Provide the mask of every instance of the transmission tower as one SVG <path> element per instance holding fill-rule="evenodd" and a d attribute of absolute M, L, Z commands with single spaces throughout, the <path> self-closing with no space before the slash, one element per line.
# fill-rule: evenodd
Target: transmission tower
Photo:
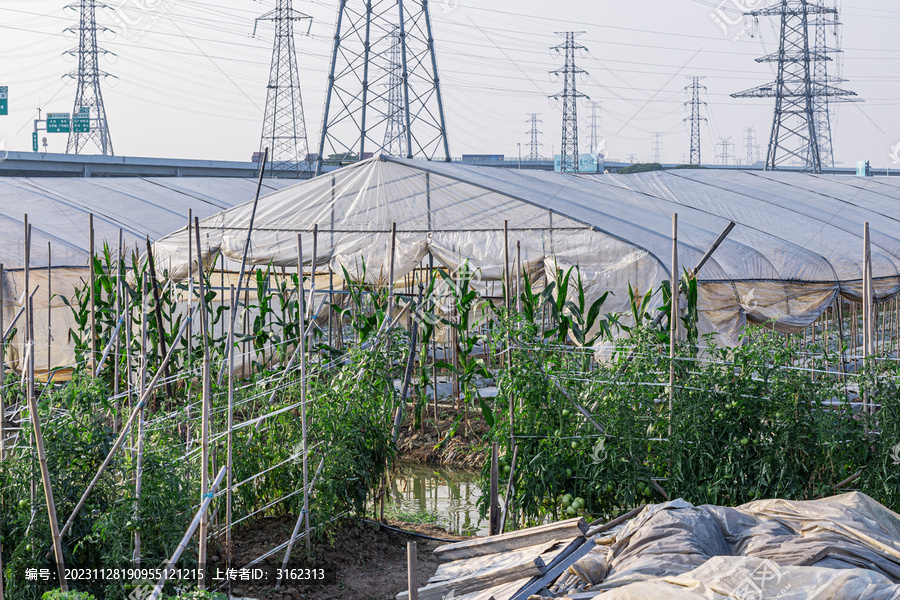
<path fill-rule="evenodd" d="M 628 162 L 631 163 L 635 163 L 637 159 L 636 155 L 634 154 L 629 154 L 628 157 Z"/>
<path fill-rule="evenodd" d="M 774 170 L 798 160 L 804 169 L 820 174 L 823 164 L 823 152 L 816 120 L 816 98 L 855 96 L 855 93 L 832 86 L 827 79 L 820 81 L 816 79 L 817 63 L 831 60 L 827 53 L 810 42 L 810 27 L 815 28 L 817 16 L 837 15 L 837 9 L 827 7 L 816 0 L 781 0 L 777 5 L 746 14 L 756 18 L 763 16 L 781 16 L 779 51 L 756 60 L 761 63 L 766 62 L 777 63 L 777 77 L 775 82 L 734 94 L 733 98 L 775 98 L 775 109 L 766 162 L 766 170 Z"/>
<path fill-rule="evenodd" d="M 684 105 L 690 107 L 690 117 L 684 120 L 690 122 L 691 128 L 690 164 L 695 165 L 701 165 L 701 123 L 707 119 L 701 116 L 701 107 L 706 106 L 707 102 L 701 102 L 700 97 L 700 91 L 707 88 L 699 83 L 705 77 L 691 77 L 692 83 L 684 89 L 691 91 L 691 100 Z"/>
<path fill-rule="evenodd" d="M 732 164 L 734 156 L 733 150 L 734 146 L 730 137 L 726 138 L 721 138 L 717 146 L 717 164 L 724 165 Z M 721 147 L 721 152 L 718 151 Z"/>
<path fill-rule="evenodd" d="M 756 140 L 756 132 L 754 127 L 746 127 L 745 132 L 744 142 L 746 157 L 746 165 L 753 165 L 760 161 L 759 145 Z"/>
<path fill-rule="evenodd" d="M 654 158 L 653 162 L 659 164 L 662 162 L 662 138 L 663 134 L 659 132 L 654 132 L 652 135 L 652 153 Z"/>
<path fill-rule="evenodd" d="M 260 149 L 269 148 L 269 172 L 271 176 L 294 172 L 310 171 L 308 144 L 293 31 L 293 22 L 312 18 L 293 9 L 291 0 L 277 0 L 275 9 L 256 19 L 275 22 L 275 34 L 267 96 L 266 108 L 261 138 Z"/>
<path fill-rule="evenodd" d="M 402 62 L 401 57 L 402 51 L 399 27 L 395 27 L 391 34 L 391 47 L 389 57 L 389 79 L 387 84 L 388 88 L 387 110 L 388 120 L 382 147 L 384 152 L 393 156 L 403 156 L 407 155 L 402 94 Z"/>
<path fill-rule="evenodd" d="M 592 155 L 605 154 L 605 146 L 602 135 L 602 117 L 599 111 L 602 102 L 598 101 L 591 101 L 591 109 L 589 129 L 590 151 Z"/>
<path fill-rule="evenodd" d="M 527 122 L 530 124 L 530 141 L 527 145 L 529 148 L 529 152 L 525 159 L 528 161 L 539 161 L 541 158 L 538 148 L 543 145 L 539 140 L 541 133 L 539 129 L 539 124 L 543 122 L 539 119 L 540 113 L 529 113 L 529 118 Z"/>
<path fill-rule="evenodd" d="M 399 41 L 401 123 L 405 157 L 449 160 L 450 154 L 428 0 L 340 0 L 338 10 L 325 103 L 322 132 L 319 141 L 316 172 L 321 173 L 324 162 L 340 164 L 357 160 L 384 149 L 385 133 L 391 123 L 391 54 L 396 42 L 392 34 L 397 29 Z"/>
<path fill-rule="evenodd" d="M 99 55 L 111 53 L 98 47 L 97 38 L 98 29 L 102 31 L 108 29 L 103 27 L 98 28 L 96 20 L 96 0 L 80 0 L 71 8 L 78 8 L 80 17 L 78 26 L 65 30 L 77 34 L 79 39 L 79 47 L 66 53 L 74 56 L 77 52 L 78 67 L 76 71 L 67 75 L 77 81 L 77 88 L 72 116 L 87 108 L 90 112 L 90 132 L 78 132 L 72 127 L 67 144 L 67 153 L 80 154 L 88 142 L 92 142 L 103 155 L 114 155 L 113 147 L 100 85 L 101 79 L 110 75 L 99 68 Z"/>
<path fill-rule="evenodd" d="M 557 32 L 557 35 L 563 35 L 566 41 L 562 44 L 552 47 L 557 53 L 565 51 L 565 66 L 550 73 L 563 76 L 564 86 L 563 92 L 549 97 L 558 100 L 562 97 L 563 105 L 562 137 L 561 152 L 561 172 L 568 173 L 577 173 L 579 169 L 579 157 L 577 111 L 577 100 L 588 96 L 577 92 L 576 85 L 576 75 L 587 73 L 575 66 L 575 50 L 588 50 L 584 46 L 575 43 L 575 37 L 584 32 Z"/>

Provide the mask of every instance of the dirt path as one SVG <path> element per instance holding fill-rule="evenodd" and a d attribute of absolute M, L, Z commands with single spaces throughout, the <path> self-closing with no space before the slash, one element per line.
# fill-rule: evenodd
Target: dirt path
<path fill-rule="evenodd" d="M 418 576 L 421 585 L 434 574 L 438 565 L 432 554 L 433 550 L 443 543 L 398 533 L 374 524 L 348 520 L 328 538 L 314 541 L 310 566 L 332 570 L 335 582 L 324 585 L 284 586 L 277 590 L 270 586 L 237 584 L 232 588 L 232 595 L 267 600 L 393 600 L 398 593 L 407 589 L 406 548 L 408 540 L 416 541 L 418 548 Z M 289 537 L 294 524 L 294 517 L 261 519 L 251 526 L 235 532 L 235 565 L 244 565 L 274 548 Z M 417 532 L 428 536 L 453 540 L 468 539 L 452 535 L 437 527 L 389 521 L 389 526 Z M 295 553 L 304 554 L 304 547 L 301 541 L 295 549 Z M 278 563 L 284 554 L 278 553 Z"/>

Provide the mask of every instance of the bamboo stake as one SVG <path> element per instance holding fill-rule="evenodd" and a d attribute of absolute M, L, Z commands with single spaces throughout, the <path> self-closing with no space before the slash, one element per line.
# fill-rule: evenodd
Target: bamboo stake
<path fill-rule="evenodd" d="M 115 416 L 113 420 L 113 432 L 118 433 L 118 426 L 121 410 L 121 402 L 118 398 L 120 389 L 120 352 L 121 334 L 115 336 L 114 357 L 114 361 L 113 392 L 116 397 L 115 410 Z M 122 302 L 123 288 L 122 272 L 123 230 L 119 227 L 118 236 L 118 241 L 116 263 L 116 297 L 115 306 L 116 314 L 122 314 L 124 318 L 124 307 Z"/>
<path fill-rule="evenodd" d="M 192 313 L 194 294 L 194 283 L 192 263 L 193 259 L 193 222 L 192 209 L 189 209 L 188 216 L 188 222 L 186 228 L 188 240 L 188 264 L 189 268 L 188 279 L 188 312 Z M 186 405 L 185 424 L 185 444 L 186 454 L 189 453 L 192 445 L 191 434 L 192 414 L 190 398 L 192 385 L 188 381 L 186 397 L 187 399 Z M 193 356 L 193 324 L 191 324 L 191 328 L 188 332 L 187 340 L 187 353 L 189 362 Z"/>
<path fill-rule="evenodd" d="M 88 497 L 111 462 L 114 455 L 120 449 L 129 430 L 138 416 L 139 410 L 143 408 L 161 378 L 164 369 L 169 363 L 176 350 L 178 344 L 189 322 L 187 318 L 182 324 L 169 352 L 164 359 L 162 364 L 139 400 L 138 405 L 130 416 L 101 466 L 82 496 L 60 533 L 62 537 L 67 533 Z"/>
<path fill-rule="evenodd" d="M 145 412 L 144 407 L 139 408 L 136 449 L 135 492 L 135 518 L 140 523 L 140 503 L 142 487 L 144 426 Z M 148 322 L 148 309 L 146 299 L 146 281 L 142 281 L 142 288 L 141 348 L 141 361 L 139 385 L 139 393 L 142 398 L 146 390 L 146 383 L 148 364 L 147 350 Z M 141 561 L 141 538 L 140 527 L 135 532 L 133 561 L 136 567 L 140 567 Z"/>
<path fill-rule="evenodd" d="M 522 299 L 523 289 L 522 291 L 523 281 L 523 274 L 521 258 L 521 248 L 520 241 L 516 241 L 516 259 L 517 263 L 516 284 L 516 306 L 517 312 L 521 314 L 523 310 Z"/>
<path fill-rule="evenodd" d="M 28 356 L 27 369 L 28 373 L 26 394 L 38 456 L 53 545 L 61 591 L 66 592 L 68 588 L 55 502 L 43 439 L 35 389 L 35 356 L 33 299 L 26 294 L 27 309 L 26 314 L 25 340 Z M 31 226 L 26 224 L 25 245 L 25 270 L 27 282 L 30 265 Z"/>
<path fill-rule="evenodd" d="M 311 544 L 309 536 L 310 527 L 309 520 L 308 458 L 307 399 L 308 390 L 307 375 L 307 330 L 304 315 L 306 311 L 305 300 L 305 294 L 303 284 L 303 251 L 301 234 L 297 234 L 298 265 L 298 309 L 301 326 L 299 333 L 299 345 L 301 380 L 301 428 L 303 452 L 302 461 L 302 466 L 304 493 L 302 514 L 305 530 L 307 556 L 311 555 Z"/>
<path fill-rule="evenodd" d="M 211 372 L 206 304 L 206 300 L 202 264 L 202 254 L 199 231 L 199 217 L 195 217 L 194 229 L 198 256 L 198 287 L 200 298 L 198 303 L 200 308 L 201 332 L 203 347 L 203 367 L 202 376 L 203 380 L 202 399 L 201 434 L 201 497 L 207 495 L 209 484 L 209 450 L 211 399 Z M 204 513 L 199 524 L 200 535 L 198 557 L 198 563 L 202 568 L 206 563 L 209 524 L 208 513 Z M 201 577 L 197 586 L 202 590 L 206 589 L 206 577 Z"/>
<path fill-rule="evenodd" d="M 167 352 L 166 337 L 162 313 L 161 298 L 158 281 L 156 275 L 155 262 L 152 248 L 148 235 L 146 241 L 148 261 L 148 271 L 152 288 L 154 303 L 154 308 L 157 322 L 159 351 L 161 356 L 165 356 Z M 168 363 L 163 369 L 166 382 L 166 395 L 170 398 L 174 397 L 172 386 L 168 379 Z"/>
<path fill-rule="evenodd" d="M 5 384 L 6 350 L 5 323 L 5 297 L 4 265 L 0 262 L 0 336 L 4 336 L 0 340 L 0 461 L 5 460 L 6 432 L 5 422 L 6 406 L 6 388 Z M 2 587 L 2 565 L 0 565 L 0 587 Z"/>
<path fill-rule="evenodd" d="M 92 367 L 95 365 L 97 350 L 96 327 L 95 287 L 94 256 L 95 241 L 94 218 L 93 212 L 89 216 L 89 274 L 90 296 L 90 324 L 91 354 L 89 363 Z"/>
<path fill-rule="evenodd" d="M 414 541 L 407 541 L 407 557 L 408 579 L 408 600 L 418 600 L 418 583 L 417 560 L 417 543 Z"/>
<path fill-rule="evenodd" d="M 48 275 L 47 279 L 48 293 L 47 318 L 47 366 L 48 386 L 50 379 L 50 372 L 52 368 L 52 361 L 51 357 L 52 349 L 52 300 L 53 296 L 52 291 L 52 258 L 51 243 L 48 241 L 48 256 L 47 271 Z"/>
<path fill-rule="evenodd" d="M 491 454 L 490 475 L 489 522 L 489 536 L 498 535 L 500 532 L 500 526 L 501 518 L 498 498 L 499 490 L 498 477 L 499 479 L 499 466 L 498 461 L 499 455 L 498 442 L 494 441 L 492 444 Z"/>
<path fill-rule="evenodd" d="M 225 535 L 226 557 L 226 568 L 230 569 L 232 565 L 233 543 L 232 535 L 233 507 L 233 431 L 234 415 L 233 411 L 234 405 L 234 321 L 229 324 L 228 339 L 228 397 L 227 420 L 226 463 L 226 530 Z M 230 301 L 232 305 L 236 301 L 235 286 L 230 285 Z M 231 588 L 230 578 L 228 588 L 230 598 Z"/>
<path fill-rule="evenodd" d="M 678 323 L 680 314 L 679 307 L 680 283 L 678 259 L 677 237 L 678 227 L 678 216 L 676 212 L 672 219 L 672 264 L 671 291 L 670 339 L 669 391 L 668 389 L 669 419 L 668 435 L 671 437 L 673 433 L 674 401 L 675 373 L 675 362 L 676 348 L 679 331 Z"/>
<path fill-rule="evenodd" d="M 504 220 L 503 232 L 504 240 L 504 266 L 503 270 L 504 288 L 504 303 L 507 311 L 511 310 L 511 288 L 510 290 L 511 281 L 509 264 L 510 264 L 509 248 L 508 225 L 508 221 Z"/>
<path fill-rule="evenodd" d="M 211 489 L 204 497 L 200 507 L 179 545 L 166 565 L 162 570 L 162 575 L 148 600 L 158 600 L 162 592 L 170 571 L 178 561 L 196 531 L 201 520 L 206 514 L 222 481 L 225 476 L 226 468 L 223 466 L 219 471 L 214 481 Z"/>
<path fill-rule="evenodd" d="M 873 319 L 874 300 L 873 296 L 871 254 L 871 247 L 869 222 L 864 222 L 864 279 L 863 302 L 863 326 L 864 330 L 863 341 L 864 346 L 863 351 L 864 364 L 867 364 L 874 353 L 874 342 L 873 338 L 875 330 Z M 868 392 L 864 392 L 863 410 L 872 413 L 872 407 L 870 403 Z"/>

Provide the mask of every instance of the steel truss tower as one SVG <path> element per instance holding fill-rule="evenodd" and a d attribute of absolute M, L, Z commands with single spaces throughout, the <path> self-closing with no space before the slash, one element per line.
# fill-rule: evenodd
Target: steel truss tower
<path fill-rule="evenodd" d="M 744 132 L 745 134 L 744 143 L 746 155 L 746 165 L 751 166 L 759 162 L 759 146 L 756 140 L 756 132 L 754 127 L 747 127 Z"/>
<path fill-rule="evenodd" d="M 690 117 L 683 120 L 690 122 L 691 128 L 690 165 L 701 165 L 701 122 L 708 120 L 701 116 L 701 107 L 706 106 L 707 102 L 701 102 L 700 97 L 700 91 L 707 88 L 699 83 L 705 77 L 691 77 L 692 83 L 684 89 L 691 91 L 691 100 L 684 105 L 690 107 Z"/>
<path fill-rule="evenodd" d="M 382 146 L 384 152 L 393 156 L 405 156 L 407 152 L 406 147 L 405 124 L 402 90 L 402 74 L 401 43 L 399 31 L 399 27 L 395 27 L 391 34 L 391 46 L 388 66 L 389 72 L 387 107 L 388 121 Z"/>
<path fill-rule="evenodd" d="M 78 34 L 79 44 L 77 50 L 71 50 L 67 54 L 77 55 L 78 65 L 77 71 L 66 75 L 78 81 L 72 117 L 82 109 L 90 109 L 90 132 L 77 132 L 72 127 L 67 144 L 67 153 L 80 154 L 90 141 L 104 155 L 114 155 L 113 147 L 100 85 L 101 79 L 110 75 L 99 68 L 99 55 L 110 53 L 98 47 L 97 38 L 98 27 L 96 21 L 96 0 L 80 0 L 69 7 L 79 9 L 80 18 L 78 27 L 69 27 L 66 31 Z M 107 29 L 100 26 L 100 30 Z"/>
<path fill-rule="evenodd" d="M 267 95 L 266 108 L 259 151 L 269 147 L 269 175 L 274 176 L 289 173 L 297 173 L 311 170 L 308 144 L 294 38 L 294 21 L 304 20 L 312 18 L 293 9 L 291 0 L 277 0 L 276 8 L 257 19 L 275 22 L 275 34 Z"/>
<path fill-rule="evenodd" d="M 733 152 L 734 145 L 730 138 L 720 138 L 720 141 L 717 145 L 717 150 L 720 146 L 722 149 L 721 153 L 717 153 L 717 160 L 718 164 L 725 165 L 731 164 L 734 157 Z"/>
<path fill-rule="evenodd" d="M 659 164 L 662 162 L 662 138 L 663 134 L 660 132 L 654 132 L 652 135 L 652 153 L 654 158 L 652 162 Z"/>
<path fill-rule="evenodd" d="M 450 160 L 450 154 L 428 0 L 340 0 L 338 11 L 325 104 L 322 130 L 318 150 L 316 172 L 321 173 L 324 162 L 339 164 L 355 161 L 384 149 L 385 133 L 391 119 L 391 53 L 393 46 L 392 31 L 398 30 L 400 46 L 402 121 L 406 157 Z"/>
<path fill-rule="evenodd" d="M 763 16 L 779 16 L 781 20 L 779 51 L 756 60 L 761 63 L 768 62 L 777 63 L 777 77 L 775 82 L 734 94 L 733 98 L 775 98 L 775 109 L 766 162 L 766 170 L 778 169 L 797 160 L 805 169 L 819 174 L 829 158 L 828 151 L 823 153 L 821 137 L 817 128 L 816 109 L 817 99 L 855 97 L 855 93 L 832 86 L 826 76 L 825 80 L 817 79 L 817 64 L 831 60 L 826 51 L 810 42 L 810 27 L 815 31 L 818 16 L 837 15 L 837 9 L 827 7 L 816 0 L 781 0 L 776 6 L 746 14 L 756 18 Z"/>
<path fill-rule="evenodd" d="M 568 173 L 577 173 L 579 168 L 578 126 L 577 117 L 577 99 L 582 98 L 589 98 L 585 95 L 577 92 L 576 81 L 576 75 L 587 73 L 575 66 L 575 50 L 587 50 L 587 48 L 575 42 L 575 37 L 585 32 L 557 32 L 557 35 L 565 36 L 565 42 L 552 48 L 558 52 L 565 51 L 565 66 L 550 73 L 563 76 L 564 86 L 563 92 L 549 97 L 558 100 L 562 97 L 563 105 L 562 138 L 561 149 L 561 172 Z"/>
<path fill-rule="evenodd" d="M 590 153 L 593 155 L 600 154 L 605 154 L 605 146 L 602 142 L 602 117 L 599 109 L 602 102 L 598 101 L 591 101 L 591 110 L 589 128 Z"/>
<path fill-rule="evenodd" d="M 540 113 L 528 113 L 529 115 L 528 123 L 530 124 L 530 141 L 527 145 L 529 148 L 529 152 L 525 159 L 528 161 L 539 161 L 541 158 L 538 148 L 543 145 L 539 140 L 541 133 L 538 125 L 543 122 L 540 119 Z"/>

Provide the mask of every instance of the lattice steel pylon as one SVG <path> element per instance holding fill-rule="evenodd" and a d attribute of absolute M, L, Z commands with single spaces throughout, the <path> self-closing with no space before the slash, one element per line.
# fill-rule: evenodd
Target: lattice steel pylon
<path fill-rule="evenodd" d="M 587 48 L 575 42 L 575 37 L 585 32 L 557 32 L 557 35 L 565 36 L 565 42 L 552 48 L 558 52 L 565 51 L 565 66 L 550 73 L 563 76 L 564 82 L 564 91 L 549 97 L 558 100 L 562 97 L 563 105 L 562 138 L 561 147 L 561 172 L 568 173 L 577 173 L 579 168 L 578 126 L 577 117 L 577 99 L 589 97 L 577 91 L 576 76 L 587 72 L 576 67 L 575 62 L 575 50 L 587 50 Z"/>
<path fill-rule="evenodd" d="M 716 145 L 718 150 L 720 146 L 722 149 L 721 153 L 717 153 L 716 159 L 718 164 L 723 165 L 729 165 L 733 160 L 733 149 L 734 145 L 731 141 L 730 137 L 726 138 L 720 138 L 720 142 Z"/>
<path fill-rule="evenodd" d="M 816 98 L 855 96 L 855 93 L 832 86 L 828 81 L 817 81 L 816 76 L 816 63 L 831 60 L 827 53 L 810 44 L 810 26 L 815 27 L 815 17 L 822 15 L 837 15 L 837 9 L 828 7 L 815 0 L 782 0 L 774 6 L 746 14 L 755 18 L 762 16 L 779 16 L 781 21 L 779 51 L 756 60 L 761 63 L 770 62 L 777 63 L 777 81 L 731 95 L 735 98 L 775 98 L 775 109 L 766 162 L 766 170 L 775 170 L 796 161 L 806 170 L 821 174 L 823 163 L 823 155 L 816 123 Z"/>
<path fill-rule="evenodd" d="M 691 129 L 690 165 L 701 165 L 701 123 L 707 119 L 701 116 L 701 107 L 708 103 L 700 101 L 700 92 L 707 88 L 699 83 L 705 77 L 695 77 L 690 78 L 693 82 L 684 89 L 691 91 L 691 100 L 685 103 L 685 106 L 690 106 L 690 116 L 683 121 L 690 121 Z"/>
<path fill-rule="evenodd" d="M 398 27 L 400 45 L 402 115 L 405 138 L 405 157 L 450 161 L 450 152 L 428 0 L 340 0 L 338 10 L 324 110 L 323 123 L 318 149 L 316 172 L 321 174 L 324 163 L 339 164 L 356 161 L 384 148 L 384 132 L 390 120 L 389 86 L 392 41 L 390 33 Z"/>
<path fill-rule="evenodd" d="M 77 70 L 67 75 L 77 81 L 77 87 L 72 117 L 82 109 L 90 109 L 90 132 L 77 131 L 72 127 L 67 144 L 67 153 L 80 154 L 89 142 L 93 143 L 103 155 L 115 155 L 109 129 L 100 83 L 102 78 L 112 76 L 99 68 L 99 54 L 112 54 L 98 47 L 96 32 L 108 29 L 97 26 L 96 17 L 97 4 L 95 0 L 80 0 L 69 7 L 79 9 L 79 25 L 65 30 L 78 34 L 79 47 L 66 53 L 77 55 L 78 65 Z"/>
<path fill-rule="evenodd" d="M 592 155 L 605 154 L 605 146 L 602 135 L 602 114 L 597 111 L 602 103 L 599 101 L 591 101 L 591 112 L 589 116 L 589 124 L 588 128 L 589 134 L 590 152 Z"/>
<path fill-rule="evenodd" d="M 259 151 L 269 147 L 269 175 L 274 176 L 311 171 L 308 143 L 294 39 L 294 21 L 307 20 L 311 17 L 293 9 L 291 0 L 277 0 L 275 9 L 259 17 L 256 21 L 272 21 L 276 24 L 270 73 L 267 89 L 267 100 Z"/>
<path fill-rule="evenodd" d="M 391 45 L 388 68 L 389 69 L 387 105 L 387 112 L 388 116 L 384 139 L 382 146 L 384 152 L 393 156 L 403 156 L 407 155 L 406 144 L 406 136 L 402 89 L 402 55 L 399 27 L 395 27 L 391 34 Z"/>
<path fill-rule="evenodd" d="M 530 124 L 530 131 L 528 132 L 530 136 L 530 142 L 526 144 L 529 148 L 529 152 L 525 158 L 528 161 L 539 161 L 541 158 L 538 148 L 543 145 L 539 140 L 541 133 L 539 126 L 543 121 L 539 118 L 541 113 L 528 113 L 529 115 L 528 123 Z"/>
<path fill-rule="evenodd" d="M 660 132 L 654 132 L 652 135 L 652 146 L 653 162 L 659 164 L 662 162 L 662 138 L 663 134 Z"/>
<path fill-rule="evenodd" d="M 756 132 L 754 127 L 747 127 L 744 132 L 745 133 L 744 142 L 746 157 L 746 163 L 748 166 L 756 164 L 759 160 L 759 146 L 756 140 Z"/>

